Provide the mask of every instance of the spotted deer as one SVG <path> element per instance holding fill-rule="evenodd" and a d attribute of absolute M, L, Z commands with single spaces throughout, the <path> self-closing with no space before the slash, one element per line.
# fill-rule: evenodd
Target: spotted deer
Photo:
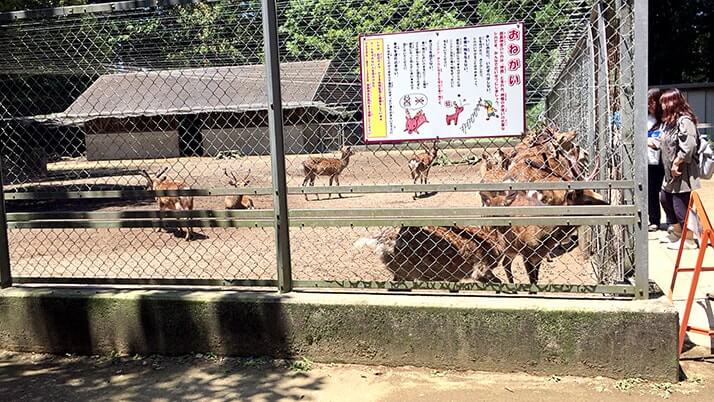
<path fill-rule="evenodd" d="M 508 177 L 508 170 L 513 156 L 500 149 L 494 155 L 486 152 L 482 155 L 482 160 L 480 163 L 480 169 L 481 183 L 501 183 L 510 181 Z M 499 198 L 507 196 L 507 191 L 497 190 L 484 190 L 480 192 L 488 195 L 488 197 L 482 197 L 482 202 L 491 202 Z M 489 206 L 487 203 L 482 205 Z"/>
<path fill-rule="evenodd" d="M 187 190 L 191 187 L 183 182 L 167 180 L 167 176 L 164 175 L 169 167 L 165 167 L 152 177 L 146 170 L 141 170 L 140 173 L 147 181 L 147 189 L 156 191 L 163 190 Z M 193 196 L 157 196 L 156 199 L 161 212 L 166 210 L 187 211 L 193 210 L 194 203 Z M 186 231 L 185 240 L 190 241 L 193 235 L 193 231 L 190 223 L 186 223 Z M 157 232 L 164 228 L 163 219 L 160 215 L 160 223 Z"/>
<path fill-rule="evenodd" d="M 252 199 L 248 195 L 242 194 L 230 195 L 224 198 L 224 204 L 226 209 L 254 209 L 254 204 Z M 228 182 L 229 185 L 236 188 L 245 187 L 249 185 L 251 180 L 249 179 L 251 171 L 249 168 L 247 175 L 242 180 L 238 180 L 233 172 L 229 173 L 227 169 L 224 169 L 224 175 L 228 177 L 229 181 Z"/>
<path fill-rule="evenodd" d="M 350 159 L 355 153 L 350 146 L 343 146 L 340 151 L 342 157 L 336 158 L 312 157 L 302 163 L 305 176 L 302 186 L 304 187 L 308 184 L 313 187 L 316 176 L 329 176 L 329 184 L 331 187 L 334 179 L 338 187 L 340 184 L 339 177 L 343 170 L 349 165 Z M 331 198 L 331 193 L 328 193 L 328 198 Z M 338 194 L 339 198 L 343 198 L 339 192 Z M 307 194 L 305 194 L 305 199 L 308 200 Z M 317 199 L 319 200 L 319 194 L 316 194 Z"/>
<path fill-rule="evenodd" d="M 423 152 L 415 155 L 409 160 L 408 164 L 413 182 L 416 184 L 418 179 L 421 184 L 428 184 L 428 178 L 430 170 L 438 154 L 438 142 L 434 141 L 432 147 L 428 147 L 424 144 L 422 144 Z M 414 199 L 418 198 L 418 194 L 415 192 Z"/>

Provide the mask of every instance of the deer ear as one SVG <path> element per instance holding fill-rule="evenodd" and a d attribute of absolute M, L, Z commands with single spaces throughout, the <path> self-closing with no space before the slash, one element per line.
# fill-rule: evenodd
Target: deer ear
<path fill-rule="evenodd" d="M 544 196 L 542 192 L 535 190 L 529 190 L 527 194 L 528 198 L 529 198 L 538 202 L 542 202 Z"/>
<path fill-rule="evenodd" d="M 575 205 L 582 194 L 582 190 L 568 190 L 566 193 L 565 200 L 566 198 L 566 204 L 571 205 Z"/>
<path fill-rule="evenodd" d="M 481 196 L 482 204 L 485 206 L 491 206 L 492 202 L 491 196 L 483 192 L 479 192 L 480 198 Z"/>
<path fill-rule="evenodd" d="M 510 206 L 516 199 L 518 195 L 518 191 L 514 191 L 507 194 L 504 205 L 506 206 Z"/>

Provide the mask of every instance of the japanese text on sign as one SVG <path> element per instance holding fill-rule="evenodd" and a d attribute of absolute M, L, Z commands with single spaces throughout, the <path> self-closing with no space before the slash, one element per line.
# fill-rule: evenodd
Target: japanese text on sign
<path fill-rule="evenodd" d="M 400 141 L 521 135 L 525 128 L 523 24 L 518 23 L 500 25 L 478 26 L 440 30 L 362 36 L 360 40 L 362 87 L 364 110 L 364 133 L 366 142 L 396 142 Z"/>

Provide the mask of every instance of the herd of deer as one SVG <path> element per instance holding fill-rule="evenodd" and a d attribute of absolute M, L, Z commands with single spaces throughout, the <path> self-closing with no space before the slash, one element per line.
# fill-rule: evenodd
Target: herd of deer
<path fill-rule="evenodd" d="M 502 283 L 493 272 L 501 263 L 509 283 L 513 283 L 512 265 L 514 258 L 520 255 L 523 259 L 529 282 L 534 285 L 538 282 L 540 268 L 544 259 L 572 250 L 577 243 L 577 228 L 573 226 L 549 226 L 529 225 L 488 227 L 468 226 L 386 228 L 375 236 L 359 239 L 354 246 L 373 248 L 393 275 L 395 281 L 460 281 L 471 277 L 480 282 Z M 482 182 L 528 182 L 592 180 L 598 169 L 597 164 L 588 178 L 584 177 L 584 170 L 588 162 L 588 154 L 574 142 L 576 132 L 557 132 L 549 128 L 538 133 L 530 133 L 510 152 L 499 151 L 494 155 L 485 154 L 481 163 Z M 517 207 L 551 205 L 606 205 L 604 198 L 593 190 L 572 190 L 518 191 L 480 191 L 483 206 L 508 206 Z"/>
<path fill-rule="evenodd" d="M 438 227 L 434 226 L 389 228 L 372 237 L 362 238 L 354 244 L 358 247 L 368 246 L 374 248 L 396 280 L 447 281 L 460 281 L 471 277 L 477 281 L 501 283 L 494 271 L 501 263 L 509 283 L 513 283 L 512 264 L 517 255 L 522 257 L 530 283 L 537 284 L 542 260 L 572 249 L 577 243 L 577 228 L 572 226 L 548 226 L 529 225 L 488 227 L 466 226 Z M 588 154 L 574 142 L 576 132 L 558 132 L 549 128 L 536 133 L 529 133 L 509 153 L 501 150 L 494 154 L 483 154 L 481 165 L 481 181 L 486 182 L 528 182 L 592 180 L 599 167 L 594 167 L 590 176 L 586 178 L 583 173 L 588 163 Z M 598 205 L 608 204 L 601 195 L 592 190 L 571 190 L 513 191 L 480 191 L 483 206 Z M 302 163 L 305 177 L 302 186 L 313 185 L 317 176 L 328 176 L 330 187 L 334 182 L 339 186 L 339 177 L 355 153 L 349 146 L 342 146 L 340 158 L 311 157 Z M 424 152 L 417 154 L 407 162 L 414 183 L 427 184 L 429 173 L 438 153 L 438 145 L 435 141 L 431 147 L 424 146 Z M 140 172 L 146 179 L 149 190 L 181 190 L 190 188 L 186 183 L 168 180 L 165 167 L 153 177 L 145 171 Z M 160 210 L 193 210 L 193 196 L 161 196 L 156 198 Z M 224 204 L 226 209 L 254 209 L 254 202 L 246 195 L 225 196 Z M 240 181 L 235 174 L 223 169 L 229 185 L 235 187 L 244 187 L 250 183 L 250 172 Z M 190 240 L 193 234 L 192 228 L 187 224 L 186 240 Z M 160 220 L 160 231 L 164 223 Z"/>
<path fill-rule="evenodd" d="M 147 189 L 155 191 L 164 190 L 189 190 L 190 186 L 184 182 L 169 180 L 165 174 L 169 167 L 164 167 L 152 177 L 149 173 L 144 170 L 138 171 L 147 181 Z M 156 199 L 160 212 L 167 210 L 188 211 L 193 210 L 194 204 L 193 196 L 158 196 Z M 224 198 L 224 205 L 226 209 L 254 209 L 254 204 L 252 199 L 246 195 L 241 194 L 239 195 L 229 195 Z M 229 185 L 236 188 L 248 186 L 250 182 L 250 170 L 242 180 L 238 180 L 234 173 L 224 169 L 224 175 L 227 176 Z M 193 231 L 191 225 L 187 223 L 185 239 L 188 241 L 193 237 Z M 161 231 L 164 226 L 161 215 L 159 215 L 159 226 L 156 231 Z"/>

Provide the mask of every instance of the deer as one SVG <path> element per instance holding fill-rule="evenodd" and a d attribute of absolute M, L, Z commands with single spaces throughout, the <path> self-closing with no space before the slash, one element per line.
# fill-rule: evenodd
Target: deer
<path fill-rule="evenodd" d="M 482 155 L 482 160 L 480 166 L 481 183 L 499 183 L 512 181 L 508 177 L 508 171 L 513 155 L 508 154 L 499 148 L 495 154 L 491 154 L 487 152 Z M 489 196 L 485 198 L 482 197 L 482 202 L 489 202 L 498 197 L 505 197 L 508 193 L 505 191 L 493 190 L 484 190 L 479 193 L 485 193 Z M 490 205 L 482 204 L 486 206 Z"/>
<path fill-rule="evenodd" d="M 164 175 L 169 167 L 164 167 L 152 178 L 150 174 L 144 170 L 140 170 L 140 174 L 146 178 L 147 182 L 147 189 L 155 191 L 164 190 L 187 190 L 191 187 L 183 182 L 167 180 L 167 176 Z M 193 196 L 157 196 L 156 199 L 161 213 L 165 210 L 190 211 L 194 209 Z M 187 224 L 185 240 L 190 241 L 193 235 L 193 231 L 189 222 Z M 159 232 L 164 228 L 162 215 L 159 216 L 160 223 L 157 232 Z"/>
<path fill-rule="evenodd" d="M 437 157 L 438 151 L 438 141 L 435 140 L 431 148 L 422 143 L 423 152 L 415 155 L 409 160 L 408 164 L 413 182 L 416 186 L 418 179 L 421 184 L 428 184 L 428 178 L 431 167 Z M 415 192 L 414 199 L 418 198 L 418 193 Z"/>
<path fill-rule="evenodd" d="M 254 209 L 254 204 L 252 199 L 248 195 L 241 194 L 237 195 L 232 195 L 224 197 L 224 204 L 226 209 L 235 209 L 239 210 L 246 209 Z M 244 178 L 240 182 L 232 171 L 229 175 L 228 169 L 224 169 L 224 175 L 228 177 L 229 181 L 228 182 L 229 185 L 236 188 L 245 187 L 249 185 L 251 180 L 249 179 L 251 171 L 250 168 Z"/>
<path fill-rule="evenodd" d="M 496 269 L 499 261 L 501 261 L 508 283 L 515 283 L 512 271 L 512 263 L 516 256 L 522 255 L 530 285 L 537 285 L 542 261 L 549 258 L 558 252 L 570 251 L 577 241 L 577 230 L 572 226 L 550 226 L 527 225 L 523 226 L 501 226 L 493 228 L 501 235 L 500 248 L 495 248 L 485 261 L 486 265 L 483 269 L 486 276 Z M 522 207 L 543 206 L 543 193 L 532 190 L 527 192 L 523 191 L 510 192 L 507 196 L 499 199 L 503 202 L 489 202 L 488 205 L 497 206 L 507 206 Z M 531 295 L 536 292 L 530 291 Z"/>
<path fill-rule="evenodd" d="M 513 283 L 512 262 L 516 255 L 522 255 L 530 283 L 534 286 L 538 281 L 539 271 L 543 259 L 549 259 L 558 252 L 571 250 L 577 242 L 577 229 L 572 226 L 547 227 L 530 225 L 501 229 L 508 247 L 503 250 L 502 264 L 509 283 Z M 512 166 L 520 177 L 529 181 L 574 181 L 582 178 L 581 161 L 573 155 L 582 156 L 582 150 L 574 144 L 570 152 L 557 148 L 553 156 L 543 153 L 537 161 L 527 157 L 521 163 Z M 525 202 L 514 192 L 505 195 L 488 192 L 481 192 L 482 204 L 488 206 L 579 205 L 608 205 L 600 193 L 587 189 L 576 189 L 574 190 L 547 190 L 539 191 L 538 203 Z M 596 160 L 595 169 L 584 181 L 591 181 L 597 175 L 600 162 Z M 495 266 L 488 269 L 495 269 Z"/>
<path fill-rule="evenodd" d="M 329 176 L 329 185 L 332 186 L 333 180 L 339 186 L 339 177 L 343 170 L 349 165 L 350 159 L 355 153 L 350 146 L 342 146 L 340 150 L 341 154 L 341 158 L 312 157 L 302 163 L 305 176 L 302 186 L 304 187 L 308 184 L 313 187 L 316 176 Z M 342 194 L 338 193 L 339 198 L 343 198 Z M 328 193 L 328 198 L 331 198 L 331 193 Z M 305 194 L 305 199 L 308 200 L 307 194 Z M 319 199 L 319 194 L 316 194 L 318 201 Z"/>
<path fill-rule="evenodd" d="M 407 226 L 399 228 L 386 228 L 375 236 L 359 238 L 353 245 L 357 248 L 369 248 L 374 250 L 382 262 L 392 274 L 394 281 L 449 281 L 456 282 L 473 276 L 479 281 L 489 283 L 501 283 L 500 279 L 494 275 L 492 269 L 475 269 L 481 266 L 489 268 L 499 263 L 495 256 L 500 254 L 496 251 L 502 249 L 501 236 L 497 231 L 475 227 L 448 227 L 430 226 L 422 227 Z"/>
<path fill-rule="evenodd" d="M 569 251 L 577 239 L 576 227 L 568 225 L 561 226 L 522 225 L 510 227 L 484 227 L 468 226 L 387 228 L 375 236 L 362 238 L 353 243 L 356 248 L 368 247 L 373 249 L 397 280 L 441 280 L 458 281 L 470 277 L 480 282 L 502 283 L 493 272 L 502 261 L 509 283 L 514 283 L 511 268 L 513 259 L 519 254 L 523 257 L 530 284 L 537 286 L 541 262 L 558 252 Z M 481 192 L 483 205 L 502 206 L 542 206 L 548 201 L 550 205 L 606 205 L 603 197 L 591 190 L 564 190 L 561 196 L 547 198 L 544 191 L 511 191 L 498 194 L 498 199 L 490 199 L 490 192 Z M 570 169 L 563 169 L 567 177 L 558 177 L 553 171 L 525 162 L 519 162 L 523 171 L 530 170 L 529 177 L 549 180 L 571 181 L 580 176 L 569 173 Z M 520 157 L 503 153 L 493 157 L 487 157 L 484 162 L 499 170 L 503 177 L 495 176 L 495 180 L 508 180 L 509 171 L 515 166 L 511 159 Z M 548 159 L 558 157 L 554 154 L 540 154 L 541 166 L 550 166 Z M 550 161 L 570 165 L 571 159 Z M 586 180 L 591 180 L 594 173 Z"/>

